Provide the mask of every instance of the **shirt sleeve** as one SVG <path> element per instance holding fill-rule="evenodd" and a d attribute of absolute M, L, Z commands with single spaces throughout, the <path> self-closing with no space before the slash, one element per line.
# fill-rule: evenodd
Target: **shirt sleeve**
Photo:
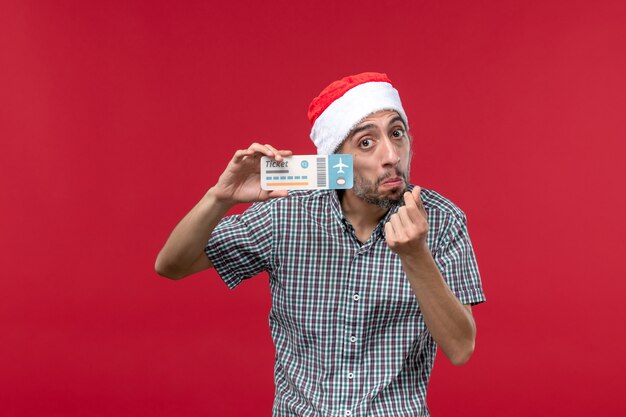
<path fill-rule="evenodd" d="M 466 217 L 463 215 L 459 217 L 454 217 L 446 239 L 442 244 L 436 254 L 435 259 L 445 280 L 460 301 L 464 304 L 474 305 L 484 302 L 486 299 L 483 291 L 479 272 L 472 245 L 469 236 L 466 223 Z"/>
<path fill-rule="evenodd" d="M 272 235 L 271 204 L 256 203 L 242 214 L 225 217 L 215 228 L 205 248 L 205 253 L 222 279 L 231 290 L 244 280 L 252 277 L 268 269 L 271 252 Z"/>

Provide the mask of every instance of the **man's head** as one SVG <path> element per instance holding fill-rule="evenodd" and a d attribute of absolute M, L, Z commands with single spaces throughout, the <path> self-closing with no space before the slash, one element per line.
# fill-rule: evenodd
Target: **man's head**
<path fill-rule="evenodd" d="M 370 115 L 354 127 L 338 149 L 338 153 L 352 154 L 354 163 L 354 183 L 352 191 L 355 195 L 366 202 L 382 208 L 390 208 L 402 201 L 403 195 L 409 183 L 411 154 L 411 140 L 409 136 L 403 119 L 396 111 L 384 110 Z"/>
<path fill-rule="evenodd" d="M 400 202 L 409 182 L 411 151 L 411 142 L 408 132 L 408 124 L 406 115 L 402 107 L 398 93 L 385 74 L 373 73 L 363 73 L 334 82 L 320 93 L 312 102 L 309 109 L 309 117 L 313 125 L 311 137 L 318 149 L 318 154 L 343 153 L 354 155 L 354 184 L 352 192 L 366 202 L 384 208 L 389 208 Z"/>
<path fill-rule="evenodd" d="M 385 73 L 366 72 L 355 75 L 345 77 L 330 84 L 311 102 L 308 112 L 308 116 L 312 126 L 310 136 L 317 148 L 318 154 L 327 155 L 335 152 L 355 126 L 368 116 L 382 110 L 394 110 L 401 116 L 408 131 L 408 121 L 398 93 Z"/>

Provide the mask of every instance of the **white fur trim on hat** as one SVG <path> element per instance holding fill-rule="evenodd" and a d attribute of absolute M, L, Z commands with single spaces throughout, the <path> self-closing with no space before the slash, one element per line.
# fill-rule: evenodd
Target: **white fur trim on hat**
<path fill-rule="evenodd" d="M 355 126 L 372 113 L 384 110 L 390 110 L 397 111 L 404 121 L 408 130 L 408 120 L 401 103 L 398 91 L 388 82 L 369 82 L 355 86 L 330 104 L 315 121 L 311 131 L 310 136 L 317 148 L 318 154 L 325 155 L 334 153 Z"/>

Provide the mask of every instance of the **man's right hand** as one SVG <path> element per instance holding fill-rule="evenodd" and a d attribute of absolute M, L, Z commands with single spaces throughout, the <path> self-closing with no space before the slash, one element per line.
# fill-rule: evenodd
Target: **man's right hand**
<path fill-rule="evenodd" d="M 292 151 L 288 150 L 278 150 L 269 144 L 263 145 L 254 142 L 248 149 L 237 151 L 220 177 L 217 183 L 210 191 L 217 200 L 228 205 L 234 205 L 238 203 L 247 203 L 267 200 L 271 198 L 283 197 L 287 196 L 287 190 L 272 190 L 274 191 L 262 190 L 260 182 L 260 158 L 264 156 L 272 158 L 278 162 L 282 161 L 284 156 L 292 156 Z"/>
<path fill-rule="evenodd" d="M 215 186 L 210 189 L 200 201 L 179 223 L 174 229 L 158 256 L 155 265 L 156 272 L 168 278 L 179 279 L 213 266 L 204 252 L 204 248 L 212 232 L 221 219 L 232 206 L 238 203 L 246 203 L 287 196 L 287 190 L 273 191 L 262 190 L 260 182 L 260 157 L 266 156 L 280 162 L 283 157 L 292 155 L 291 151 L 283 150 L 279 151 L 270 145 L 261 145 L 255 142 L 248 149 L 237 151 Z"/>

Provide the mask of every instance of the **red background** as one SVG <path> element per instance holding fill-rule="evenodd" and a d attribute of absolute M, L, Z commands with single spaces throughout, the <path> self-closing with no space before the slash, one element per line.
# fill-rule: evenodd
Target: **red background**
<path fill-rule="evenodd" d="M 429 405 L 434 416 L 563 416 L 618 415 L 626 412 L 624 279 L 626 275 L 624 165 L 626 130 L 626 1 L 318 1 L 314 2 L 166 1 L 1 1 L 0 6 L 0 221 L 2 261 L 0 287 L 0 407 L 6 416 L 269 416 L 273 397 L 273 349 L 266 321 L 270 303 L 265 273 L 230 293 L 212 270 L 177 282 L 155 276 L 154 258 L 175 224 L 212 185 L 235 150 L 257 140 L 293 149 L 297 153 L 313 153 L 306 111 L 310 99 L 330 81 L 362 70 L 387 72 L 401 92 L 415 141 L 412 181 L 445 194 L 466 211 L 488 301 L 474 309 L 478 329 L 477 350 L 468 365 L 456 368 L 439 355 L 429 389 Z"/>

